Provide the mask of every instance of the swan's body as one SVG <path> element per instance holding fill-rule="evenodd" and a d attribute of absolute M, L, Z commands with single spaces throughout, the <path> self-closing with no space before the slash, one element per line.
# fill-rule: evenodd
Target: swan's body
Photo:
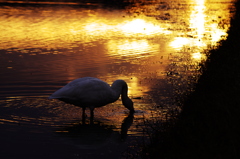
<path fill-rule="evenodd" d="M 89 107 L 91 111 L 91 121 L 93 118 L 94 114 L 93 112 L 95 107 L 100 107 L 116 101 L 120 96 L 121 95 L 123 105 L 130 110 L 130 113 L 134 113 L 133 103 L 131 99 L 127 96 L 128 88 L 127 84 L 126 82 L 122 80 L 118 80 L 114 81 L 111 87 L 105 82 L 99 79 L 91 77 L 86 77 L 82 78 L 76 79 L 66 85 L 52 94 L 49 98 L 50 99 L 58 99 L 67 103 L 73 104 L 73 105 L 77 106 L 82 107 L 83 110 L 82 119 L 85 120 L 85 111 L 86 107 Z"/>

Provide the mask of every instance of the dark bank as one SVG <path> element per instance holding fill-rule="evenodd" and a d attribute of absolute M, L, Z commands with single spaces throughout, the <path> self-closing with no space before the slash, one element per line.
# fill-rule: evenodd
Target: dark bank
<path fill-rule="evenodd" d="M 239 114 L 240 110 L 240 92 L 239 94 L 240 86 L 240 71 L 239 73 L 240 65 L 239 61 L 240 57 L 239 51 L 240 47 L 239 43 L 240 41 L 240 4 L 239 0 L 236 4 L 236 12 L 235 16 L 231 21 L 228 39 L 220 42 L 220 46 L 207 52 L 208 55 L 206 63 L 202 67 L 202 74 L 197 83 L 195 91 L 185 98 L 181 113 L 167 122 L 164 126 L 165 129 L 155 134 L 155 142 L 147 148 L 147 153 L 146 158 L 202 158 L 214 158 L 223 159 L 232 158 L 236 159 L 240 157 L 240 129 L 239 124 L 240 118 Z"/>

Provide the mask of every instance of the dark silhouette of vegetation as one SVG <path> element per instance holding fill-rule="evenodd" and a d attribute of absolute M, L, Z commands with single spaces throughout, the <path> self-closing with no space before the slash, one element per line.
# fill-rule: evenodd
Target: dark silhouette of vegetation
<path fill-rule="evenodd" d="M 164 129 L 155 134 L 155 142 L 145 149 L 145 157 L 153 159 L 156 158 L 174 158 L 172 159 L 181 158 L 187 159 L 189 158 L 194 159 L 198 158 L 205 159 L 211 158 L 212 159 L 235 159 L 240 158 L 240 28 L 240 0 L 236 4 L 236 11 L 235 18 L 232 19 L 228 37 L 226 41 L 221 41 L 219 48 L 208 51 L 208 58 L 202 69 L 202 74 L 196 86 L 195 91 L 188 96 L 183 105 L 182 111 L 178 116 L 173 118 L 163 125 Z"/>

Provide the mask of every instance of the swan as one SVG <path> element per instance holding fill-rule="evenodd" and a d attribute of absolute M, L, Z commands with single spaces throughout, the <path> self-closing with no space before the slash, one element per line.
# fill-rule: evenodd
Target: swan
<path fill-rule="evenodd" d="M 123 80 L 117 80 L 113 82 L 111 86 L 110 86 L 105 82 L 97 78 L 89 77 L 82 77 L 84 78 L 79 78 L 72 81 L 52 94 L 49 98 L 50 99 L 58 99 L 65 102 L 66 103 L 72 104 L 76 106 L 82 107 L 82 121 L 85 122 L 85 111 L 86 107 L 90 107 L 90 120 L 91 124 L 93 122 L 94 114 L 94 108 L 104 106 L 110 103 L 112 103 L 119 99 L 120 95 L 121 95 L 122 102 L 125 107 L 130 110 L 131 115 L 135 112 L 134 109 L 132 100 L 128 97 L 128 88 L 127 83 Z"/>

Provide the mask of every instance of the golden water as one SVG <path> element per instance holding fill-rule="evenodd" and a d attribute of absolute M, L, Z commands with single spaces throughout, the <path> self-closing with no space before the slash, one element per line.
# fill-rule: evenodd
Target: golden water
<path fill-rule="evenodd" d="M 128 130 L 128 136 L 143 136 L 144 119 L 150 120 L 165 114 L 168 109 L 176 106 L 173 102 L 174 97 L 189 89 L 188 85 L 196 81 L 199 74 L 199 63 L 205 60 L 204 50 L 218 46 L 219 40 L 227 38 L 227 31 L 230 25 L 230 19 L 234 13 L 233 1 L 211 0 L 189 0 L 171 2 L 165 1 L 142 4 L 138 3 L 120 10 L 101 7 L 91 4 L 87 7 L 82 7 L 73 3 L 54 5 L 46 2 L 37 6 L 7 5 L 0 6 L 0 92 L 1 102 L 0 125 L 8 131 L 17 131 L 19 125 L 27 125 L 29 133 L 41 133 L 51 129 L 53 132 L 72 136 L 71 131 L 75 131 L 74 126 L 81 121 L 81 109 L 63 103 L 59 101 L 50 101 L 46 98 L 56 90 L 73 80 L 77 78 L 88 76 L 100 78 L 110 84 L 117 79 L 124 79 L 129 84 L 129 95 L 134 101 L 137 112 L 132 120 L 128 118 L 130 126 Z M 115 139 L 122 130 L 122 123 L 129 114 L 118 100 L 116 103 L 95 110 L 95 121 L 101 123 L 97 131 L 109 129 Z M 86 147 L 86 143 L 79 142 L 75 145 Z M 41 129 L 36 129 L 36 126 L 41 126 Z M 11 128 L 7 129 L 10 124 Z"/>

